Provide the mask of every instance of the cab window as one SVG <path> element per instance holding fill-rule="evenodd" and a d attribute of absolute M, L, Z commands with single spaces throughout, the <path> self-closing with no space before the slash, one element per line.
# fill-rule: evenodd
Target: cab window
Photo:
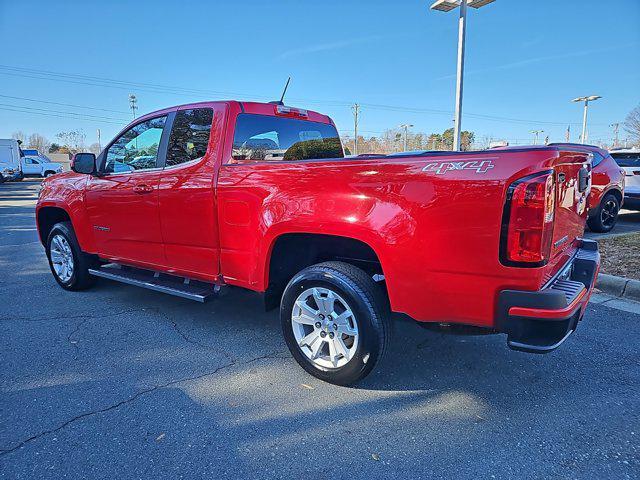
<path fill-rule="evenodd" d="M 237 163 L 245 161 L 291 161 L 311 159 L 338 158 L 345 157 L 335 125 L 296 119 L 254 114 L 240 114 L 237 118 L 234 136 L 232 159 L 232 163 Z"/>
<path fill-rule="evenodd" d="M 120 136 L 107 150 L 103 171 L 105 173 L 123 173 L 154 168 L 158 167 L 158 151 L 163 130 L 167 116 L 162 116 L 145 121 L 132 127 Z"/>
<path fill-rule="evenodd" d="M 186 110 L 178 111 L 174 120 L 167 150 L 166 163 L 166 167 L 176 166 L 183 163 L 200 159 L 206 154 L 210 136 L 211 127 L 213 116 L 213 110 L 208 108 Z"/>

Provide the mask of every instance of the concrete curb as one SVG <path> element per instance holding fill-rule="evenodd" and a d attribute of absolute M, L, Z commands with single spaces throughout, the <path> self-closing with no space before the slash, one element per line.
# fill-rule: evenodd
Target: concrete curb
<path fill-rule="evenodd" d="M 631 279 L 600 273 L 598 276 L 596 283 L 596 288 L 606 293 L 617 297 L 621 297 L 640 302 L 640 280 Z"/>

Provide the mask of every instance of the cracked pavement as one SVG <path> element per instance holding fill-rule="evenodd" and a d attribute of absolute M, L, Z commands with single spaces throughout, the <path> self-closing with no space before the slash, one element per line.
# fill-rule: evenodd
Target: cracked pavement
<path fill-rule="evenodd" d="M 33 215 L 37 182 L 0 185 L 0 338 L 0 479 L 119 478 L 355 478 L 640 478 L 640 391 L 639 314 L 593 303 L 579 328 L 560 350 L 542 357 L 509 351 L 502 336 L 462 337 L 429 332 L 400 317 L 387 359 L 362 383 L 349 389 L 325 384 L 306 374 L 291 358 L 282 339 L 277 312 L 265 312 L 259 295 L 232 288 L 205 305 L 103 280 L 87 292 L 65 292 L 53 281 L 35 231 Z"/>

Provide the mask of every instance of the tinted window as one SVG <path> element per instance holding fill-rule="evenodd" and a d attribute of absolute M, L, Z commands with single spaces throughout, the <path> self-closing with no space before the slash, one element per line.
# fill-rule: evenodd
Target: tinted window
<path fill-rule="evenodd" d="M 177 112 L 170 137 L 167 153 L 166 162 L 167 167 L 198 159 L 206 155 L 213 115 L 213 109 L 206 109 L 197 109 L 185 110 Z"/>
<path fill-rule="evenodd" d="M 596 167 L 601 163 L 604 158 L 602 155 L 596 152 L 592 152 L 593 154 L 592 167 Z"/>
<path fill-rule="evenodd" d="M 620 167 L 640 167 L 640 153 L 612 153 L 611 155 Z"/>
<path fill-rule="evenodd" d="M 237 119 L 233 147 L 233 161 L 249 160 L 260 161 L 291 161 L 309 159 L 334 158 L 342 158 L 344 154 L 337 131 L 333 125 L 303 120 L 262 115 L 248 114 L 240 114 Z"/>
<path fill-rule="evenodd" d="M 104 173 L 118 173 L 153 168 L 157 167 L 158 150 L 163 130 L 166 120 L 166 116 L 163 116 L 145 121 L 132 127 L 119 137 L 108 149 L 104 169 Z"/>

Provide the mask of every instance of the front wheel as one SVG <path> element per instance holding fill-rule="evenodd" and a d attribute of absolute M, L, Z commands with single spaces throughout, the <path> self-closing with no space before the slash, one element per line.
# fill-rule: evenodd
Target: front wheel
<path fill-rule="evenodd" d="M 618 199 L 614 194 L 608 193 L 602 199 L 594 214 L 587 221 L 589 228 L 593 231 L 603 233 L 611 231 L 614 227 L 617 221 L 620 207 L 620 203 Z"/>
<path fill-rule="evenodd" d="M 95 266 L 96 262 L 92 256 L 85 253 L 81 250 L 72 226 L 70 222 L 60 222 L 53 227 L 48 237 L 46 247 L 46 251 L 51 271 L 55 279 L 60 286 L 67 290 L 82 290 L 92 286 L 95 280 L 94 277 L 89 274 L 88 270 Z"/>
<path fill-rule="evenodd" d="M 382 357 L 390 338 L 390 318 L 384 291 L 361 269 L 342 262 L 325 262 L 307 268 L 296 274 L 287 286 L 282 298 L 280 313 L 282 328 L 286 343 L 294 358 L 307 372 L 324 381 L 340 385 L 349 385 L 367 376 Z"/>

